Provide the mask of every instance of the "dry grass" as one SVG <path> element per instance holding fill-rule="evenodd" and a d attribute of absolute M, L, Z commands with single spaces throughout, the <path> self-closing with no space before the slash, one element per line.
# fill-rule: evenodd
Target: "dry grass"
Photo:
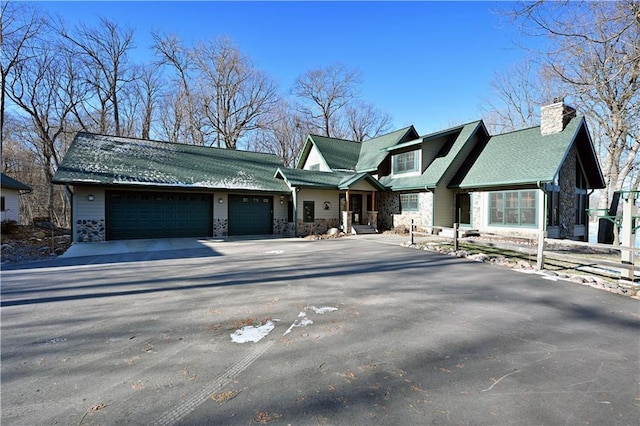
<path fill-rule="evenodd" d="M 282 414 L 265 412 L 263 411 L 259 411 L 261 412 L 257 412 L 252 421 L 252 423 L 265 424 L 276 421 L 282 418 Z"/>

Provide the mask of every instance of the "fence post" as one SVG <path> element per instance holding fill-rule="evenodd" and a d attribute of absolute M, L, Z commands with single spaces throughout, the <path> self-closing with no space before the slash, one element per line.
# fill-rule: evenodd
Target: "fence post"
<path fill-rule="evenodd" d="M 413 245 L 414 243 L 414 221 L 415 220 L 411 219 L 410 230 L 410 244 Z"/>
<path fill-rule="evenodd" d="M 453 239 L 454 251 L 458 252 L 458 229 L 459 225 L 458 223 L 454 223 L 453 226 Z"/>
<path fill-rule="evenodd" d="M 537 254 L 537 260 L 536 269 L 539 271 L 543 269 L 544 261 L 544 247 L 546 235 L 546 232 L 541 230 L 539 233 L 538 241 Z"/>

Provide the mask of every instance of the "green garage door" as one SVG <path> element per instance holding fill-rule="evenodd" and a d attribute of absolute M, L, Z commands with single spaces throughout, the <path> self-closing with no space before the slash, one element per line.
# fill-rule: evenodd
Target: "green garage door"
<path fill-rule="evenodd" d="M 273 218 L 273 196 L 241 195 L 229 195 L 229 235 L 264 235 L 273 233 L 272 216 Z"/>
<path fill-rule="evenodd" d="M 119 191 L 107 191 L 107 239 L 113 240 L 149 238 L 202 237 L 212 236 L 212 195 L 205 194 Z"/>

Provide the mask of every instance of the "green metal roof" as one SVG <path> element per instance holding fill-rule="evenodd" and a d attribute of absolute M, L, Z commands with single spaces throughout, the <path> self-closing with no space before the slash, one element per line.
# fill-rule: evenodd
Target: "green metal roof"
<path fill-rule="evenodd" d="M 468 170 L 461 170 L 461 176 L 456 177 L 451 186 L 466 189 L 495 187 L 519 184 L 530 184 L 540 182 L 553 182 L 584 122 L 582 117 L 572 118 L 563 131 L 548 135 L 541 135 L 539 126 L 503 134 L 492 136 Z M 591 159 L 595 161 L 596 177 L 589 181 L 593 188 L 601 187 L 598 181 L 602 179 L 596 159 Z M 595 155 L 592 151 L 589 155 Z"/>
<path fill-rule="evenodd" d="M 359 157 L 361 147 L 361 143 L 353 141 L 326 137 L 315 135 L 310 135 L 309 138 L 314 143 L 330 169 L 335 170 L 354 170 Z"/>
<path fill-rule="evenodd" d="M 165 142 L 121 137 L 108 136 L 81 132 L 77 134 L 54 177 L 52 182 L 60 184 L 87 184 L 132 186 L 132 185 L 169 187 L 290 192 L 284 181 L 274 177 L 274 173 L 282 164 L 278 157 L 272 154 L 268 154 Z"/>
<path fill-rule="evenodd" d="M 378 167 L 386 157 L 388 155 L 387 148 L 411 140 L 416 139 L 418 135 L 413 126 L 411 126 L 362 142 L 361 145 L 360 155 L 355 168 L 358 172 L 367 172 L 376 171 Z"/>
<path fill-rule="evenodd" d="M 1 177 L 0 186 L 3 188 L 12 189 L 16 190 L 31 191 L 32 189 L 31 187 L 1 172 Z"/>
<path fill-rule="evenodd" d="M 482 121 L 476 121 L 468 124 L 428 135 L 423 138 L 424 144 L 422 150 L 430 148 L 430 145 L 435 143 L 436 139 L 456 136 L 452 144 L 439 144 L 434 147 L 433 157 L 422 174 L 408 177 L 396 176 L 389 175 L 380 178 L 380 182 L 393 190 L 406 190 L 432 188 L 440 184 L 442 179 L 456 160 L 463 161 L 460 155 L 467 143 L 470 139 L 482 125 Z"/>

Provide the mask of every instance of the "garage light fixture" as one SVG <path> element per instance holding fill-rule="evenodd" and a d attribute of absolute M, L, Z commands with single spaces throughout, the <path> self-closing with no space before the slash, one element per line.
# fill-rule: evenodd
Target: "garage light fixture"
<path fill-rule="evenodd" d="M 218 200 L 218 203 L 221 204 L 222 204 L 224 200 L 223 199 L 221 196 Z"/>
<path fill-rule="evenodd" d="M 90 196 L 89 194 L 87 198 L 88 200 L 89 201 L 94 201 L 94 195 L 90 194 Z"/>

